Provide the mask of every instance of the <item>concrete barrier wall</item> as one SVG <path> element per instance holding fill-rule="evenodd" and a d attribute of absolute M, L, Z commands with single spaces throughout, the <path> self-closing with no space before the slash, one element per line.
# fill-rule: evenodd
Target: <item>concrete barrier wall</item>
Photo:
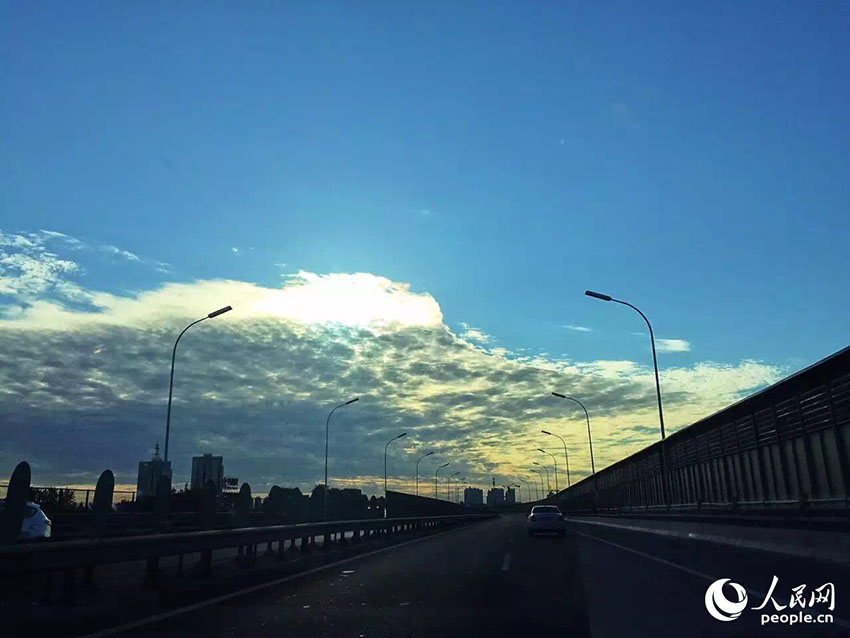
<path fill-rule="evenodd" d="M 772 508 L 778 511 L 786 510 L 847 509 L 850 480 L 848 461 L 850 457 L 850 351 L 848 347 L 808 368 L 669 436 L 664 442 L 659 442 L 624 459 L 548 499 L 569 511 L 589 511 L 594 509 L 655 508 Z"/>

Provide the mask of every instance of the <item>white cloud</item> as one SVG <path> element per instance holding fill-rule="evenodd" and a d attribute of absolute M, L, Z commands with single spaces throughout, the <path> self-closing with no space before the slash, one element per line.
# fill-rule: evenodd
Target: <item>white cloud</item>
<path fill-rule="evenodd" d="M 590 332 L 593 330 L 588 327 L 576 325 L 563 325 L 562 327 L 569 330 L 580 332 Z"/>
<path fill-rule="evenodd" d="M 478 329 L 471 326 L 465 322 L 461 322 L 460 326 L 464 329 L 460 336 L 464 339 L 470 341 L 474 341 L 483 344 L 489 343 L 492 339 L 491 336 Z"/>
<path fill-rule="evenodd" d="M 131 252 L 117 247 L 112 245 L 105 245 L 100 248 L 105 251 L 127 259 L 129 261 L 139 262 L 142 259 L 139 256 Z"/>
<path fill-rule="evenodd" d="M 662 353 L 683 352 L 687 352 L 691 350 L 691 345 L 688 341 L 680 339 L 666 339 L 658 338 L 655 340 L 657 352 Z"/>
<path fill-rule="evenodd" d="M 89 294 L 68 279 L 71 275 L 80 271 L 79 265 L 74 261 L 61 258 L 47 249 L 46 242 L 56 236 L 67 237 L 59 233 L 48 231 L 24 234 L 11 234 L 0 231 L 0 294 L 9 295 L 19 304 L 25 304 L 36 298 L 51 296 L 57 296 L 67 301 L 76 301 L 85 300 Z"/>
<path fill-rule="evenodd" d="M 237 254 L 241 251 L 240 250 L 238 247 L 232 247 L 231 250 L 232 253 Z"/>

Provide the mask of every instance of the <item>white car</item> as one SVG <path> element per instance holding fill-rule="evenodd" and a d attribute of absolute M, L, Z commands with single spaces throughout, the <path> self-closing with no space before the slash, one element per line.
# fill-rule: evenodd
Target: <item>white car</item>
<path fill-rule="evenodd" d="M 529 537 L 539 532 L 554 532 L 561 536 L 566 536 L 566 523 L 563 514 L 557 506 L 549 505 L 539 505 L 533 507 L 530 514 L 527 519 L 527 530 Z"/>
<path fill-rule="evenodd" d="M 19 540 L 50 538 L 52 531 L 52 523 L 37 503 L 27 502 L 21 529 Z M 5 501 L 0 501 L 0 512 L 5 508 Z"/>

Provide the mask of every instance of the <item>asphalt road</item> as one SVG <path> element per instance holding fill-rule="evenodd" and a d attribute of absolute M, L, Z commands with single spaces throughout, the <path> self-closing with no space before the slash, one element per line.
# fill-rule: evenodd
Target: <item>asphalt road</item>
<path fill-rule="evenodd" d="M 841 592 L 850 592 L 847 574 L 837 568 L 808 561 L 791 560 L 757 552 L 736 550 L 575 523 L 567 537 L 527 537 L 522 516 L 504 517 L 424 538 L 369 556 L 358 557 L 270 587 L 218 600 L 116 633 L 122 636 L 350 636 L 357 638 L 384 636 L 452 636 L 553 635 L 579 638 L 586 636 L 848 636 L 850 625 L 760 625 L 760 612 L 748 609 L 761 603 L 774 575 L 780 578 L 774 598 L 787 604 L 792 588 L 806 582 L 808 590 L 833 581 L 836 591 L 835 621 L 847 623 Z M 707 615 L 704 602 L 707 585 L 724 576 L 742 584 L 748 589 L 748 607 L 736 621 L 720 622 Z"/>

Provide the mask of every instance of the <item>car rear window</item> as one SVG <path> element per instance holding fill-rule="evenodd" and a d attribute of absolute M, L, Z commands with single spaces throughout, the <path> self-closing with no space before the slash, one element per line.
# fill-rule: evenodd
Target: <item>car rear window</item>
<path fill-rule="evenodd" d="M 536 506 L 532 508 L 532 513 L 560 513 L 560 509 L 555 506 Z"/>

